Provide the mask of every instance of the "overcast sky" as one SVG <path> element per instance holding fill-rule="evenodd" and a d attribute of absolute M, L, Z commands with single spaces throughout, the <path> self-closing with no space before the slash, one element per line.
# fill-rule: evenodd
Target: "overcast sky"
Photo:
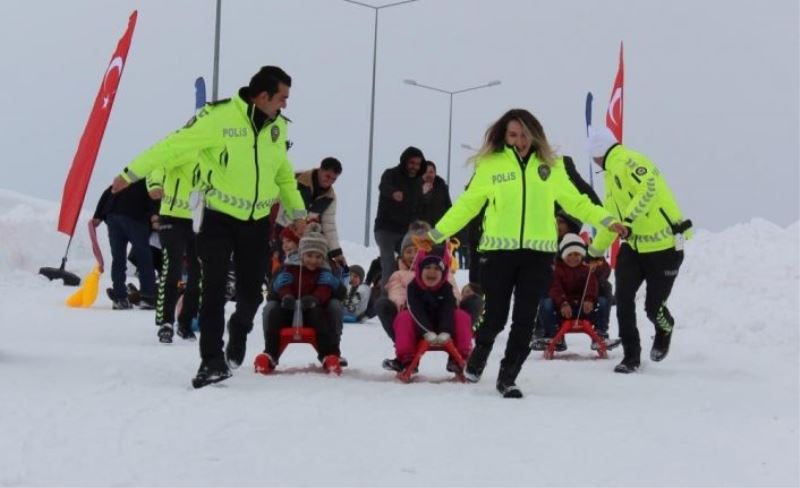
<path fill-rule="evenodd" d="M 624 0 L 423 0 L 382 10 L 379 23 L 373 190 L 373 208 L 381 171 L 396 164 L 400 153 L 408 144 L 417 146 L 446 173 L 449 96 L 403 84 L 405 78 L 452 91 L 501 79 L 501 85 L 454 96 L 451 193 L 456 198 L 471 174 L 461 143 L 479 146 L 485 129 L 508 108 L 523 107 L 536 114 L 559 152 L 572 155 L 588 180 L 583 114 L 586 91 L 595 93 L 595 121 L 602 122 L 616 70 L 620 40 L 625 44 L 625 144 L 648 155 L 664 173 L 686 215 L 700 228 L 719 230 L 759 216 L 785 226 L 798 220 L 800 177 L 798 106 L 799 18 L 797 0 L 642 1 Z M 93 208 L 101 192 L 129 160 L 181 125 L 193 114 L 195 77 L 205 76 L 211 97 L 215 0 L 69 1 L 3 0 L 0 4 L 0 58 L 4 66 L 0 78 L 0 130 L 3 146 L 1 187 L 57 201 L 104 71 L 132 10 L 139 10 L 138 25 L 84 208 Z M 340 237 L 357 242 L 363 241 L 373 39 L 374 11 L 338 0 L 223 0 L 220 99 L 232 95 L 261 65 L 279 64 L 294 78 L 286 115 L 290 118 L 291 158 L 297 169 L 312 168 L 327 155 L 341 159 L 345 170 L 338 183 Z"/>

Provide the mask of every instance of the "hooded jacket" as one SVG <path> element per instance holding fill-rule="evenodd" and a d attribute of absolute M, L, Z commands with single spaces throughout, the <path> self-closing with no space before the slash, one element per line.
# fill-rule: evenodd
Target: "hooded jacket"
<path fill-rule="evenodd" d="M 393 168 L 388 169 L 383 173 L 379 186 L 379 197 L 378 208 L 374 225 L 375 231 L 382 230 L 403 234 L 407 231 L 410 223 L 418 218 L 419 210 L 418 206 L 421 196 L 421 178 L 425 171 L 427 165 L 421 150 L 410 146 L 402 153 L 399 164 Z M 409 176 L 406 167 L 407 161 L 413 157 L 421 157 L 423 161 L 420 169 L 414 177 Z M 393 195 L 397 190 L 403 192 L 403 199 L 400 203 L 394 200 Z"/>

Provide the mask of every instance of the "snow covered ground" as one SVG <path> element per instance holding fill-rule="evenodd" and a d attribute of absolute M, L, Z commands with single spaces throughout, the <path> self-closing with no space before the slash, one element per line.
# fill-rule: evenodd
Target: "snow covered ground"
<path fill-rule="evenodd" d="M 609 360 L 595 360 L 584 337 L 569 336 L 569 351 L 551 362 L 533 352 L 518 381 L 527 396 L 522 401 L 502 400 L 493 388 L 502 346 L 496 346 L 483 380 L 474 386 L 440 381 L 447 378 L 444 355 L 432 353 L 424 358 L 418 383 L 401 385 L 379 366 L 393 351 L 378 322 L 346 326 L 342 348 L 351 365 L 338 379 L 309 371 L 315 357 L 307 346 L 289 346 L 280 367 L 293 373 L 264 378 L 245 366 L 221 386 L 192 390 L 189 383 L 199 363 L 196 343 L 158 344 L 151 312 L 113 310 L 102 294 L 90 310 L 68 309 L 62 302 L 72 290 L 35 274 L 39 266 L 58 266 L 67 239 L 54 231 L 58 206 L 0 189 L 0 485 L 342 485 L 355 486 L 422 485 L 505 486 L 798 486 L 798 342 L 799 308 L 798 223 L 786 229 L 758 219 L 714 234 L 701 231 L 691 243 L 670 304 L 678 323 L 670 356 L 660 365 L 645 360 L 640 374 L 625 376 L 611 373 L 622 352 L 613 351 Z M 92 266 L 84 219 L 80 223 L 67 268 L 83 276 Z M 350 262 L 366 265 L 376 252 L 350 243 L 344 247 Z M 249 338 L 247 365 L 263 345 L 259 324 Z M 639 310 L 646 358 L 652 328 Z M 100 228 L 101 244 L 107 246 L 106 229 Z"/>

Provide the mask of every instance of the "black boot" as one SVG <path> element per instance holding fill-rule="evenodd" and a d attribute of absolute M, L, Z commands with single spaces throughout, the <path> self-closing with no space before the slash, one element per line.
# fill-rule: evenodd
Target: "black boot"
<path fill-rule="evenodd" d="M 176 332 L 178 336 L 185 340 L 196 340 L 197 338 L 193 330 L 192 329 L 191 324 L 185 324 L 179 323 Z"/>
<path fill-rule="evenodd" d="M 507 367 L 501 365 L 496 384 L 496 388 L 501 395 L 505 398 L 523 398 L 523 394 L 515 383 L 517 373 L 519 368 L 513 367 Z"/>
<path fill-rule="evenodd" d="M 467 381 L 475 383 L 479 381 L 484 369 L 493 345 L 476 344 L 468 359 L 464 374 Z"/>
<path fill-rule="evenodd" d="M 667 332 L 660 328 L 656 328 L 656 332 L 650 355 L 651 361 L 658 362 L 666 358 L 668 354 L 671 341 L 672 332 L 671 330 Z"/>
<path fill-rule="evenodd" d="M 173 336 L 174 334 L 173 329 L 171 324 L 164 324 L 160 326 L 160 327 L 157 333 L 158 339 L 159 337 L 159 342 L 167 344 L 172 343 Z"/>
<path fill-rule="evenodd" d="M 246 352 L 246 345 L 247 331 L 229 321 L 227 327 L 229 336 L 225 351 L 225 357 L 228 367 L 232 369 L 236 369 L 240 367 L 244 360 Z"/>
<path fill-rule="evenodd" d="M 635 372 L 640 366 L 640 349 L 626 348 L 624 346 L 624 356 L 622 361 L 614 368 L 614 372 L 618 373 L 627 374 Z"/>
<path fill-rule="evenodd" d="M 193 388 L 201 388 L 210 384 L 222 381 L 230 377 L 231 373 L 223 357 L 218 357 L 206 361 L 202 361 L 199 369 L 195 377 L 192 381 Z"/>

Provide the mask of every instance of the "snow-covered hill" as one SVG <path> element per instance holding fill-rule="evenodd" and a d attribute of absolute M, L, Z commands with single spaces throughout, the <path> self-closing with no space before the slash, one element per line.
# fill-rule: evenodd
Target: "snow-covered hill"
<path fill-rule="evenodd" d="M 314 357 L 306 346 L 290 346 L 279 366 L 290 373 L 265 378 L 244 367 L 222 386 L 193 391 L 188 383 L 199 362 L 196 343 L 159 344 L 151 312 L 113 311 L 103 295 L 90 310 L 71 310 L 62 303 L 71 290 L 35 274 L 40 265 L 58 266 L 67 238 L 56 233 L 57 206 L 0 189 L 0 485 L 405 485 L 798 486 L 798 338 L 800 281 L 798 223 L 786 229 L 756 219 L 715 234 L 700 230 L 690 244 L 670 305 L 678 323 L 670 357 L 659 365 L 645 361 L 640 374 L 624 376 L 611 373 L 622 352 L 614 351 L 608 361 L 594 359 L 586 338 L 569 336 L 570 351 L 550 362 L 533 353 L 520 376 L 520 385 L 527 395 L 523 401 L 501 400 L 493 384 L 502 347 L 496 346 L 483 380 L 475 386 L 439 381 L 447 378 L 444 357 L 433 353 L 424 358 L 419 382 L 403 386 L 379 366 L 393 351 L 378 322 L 346 326 L 342 348 L 351 365 L 339 379 L 310 372 Z M 67 268 L 83 276 L 93 263 L 85 229 L 87 215 L 79 225 Z M 348 261 L 366 266 L 377 251 L 346 242 Z M 259 323 L 249 337 L 247 365 L 263 343 Z M 640 309 L 640 324 L 647 350 L 652 330 Z M 107 257 L 106 232 L 101 227 L 100 237 Z"/>

